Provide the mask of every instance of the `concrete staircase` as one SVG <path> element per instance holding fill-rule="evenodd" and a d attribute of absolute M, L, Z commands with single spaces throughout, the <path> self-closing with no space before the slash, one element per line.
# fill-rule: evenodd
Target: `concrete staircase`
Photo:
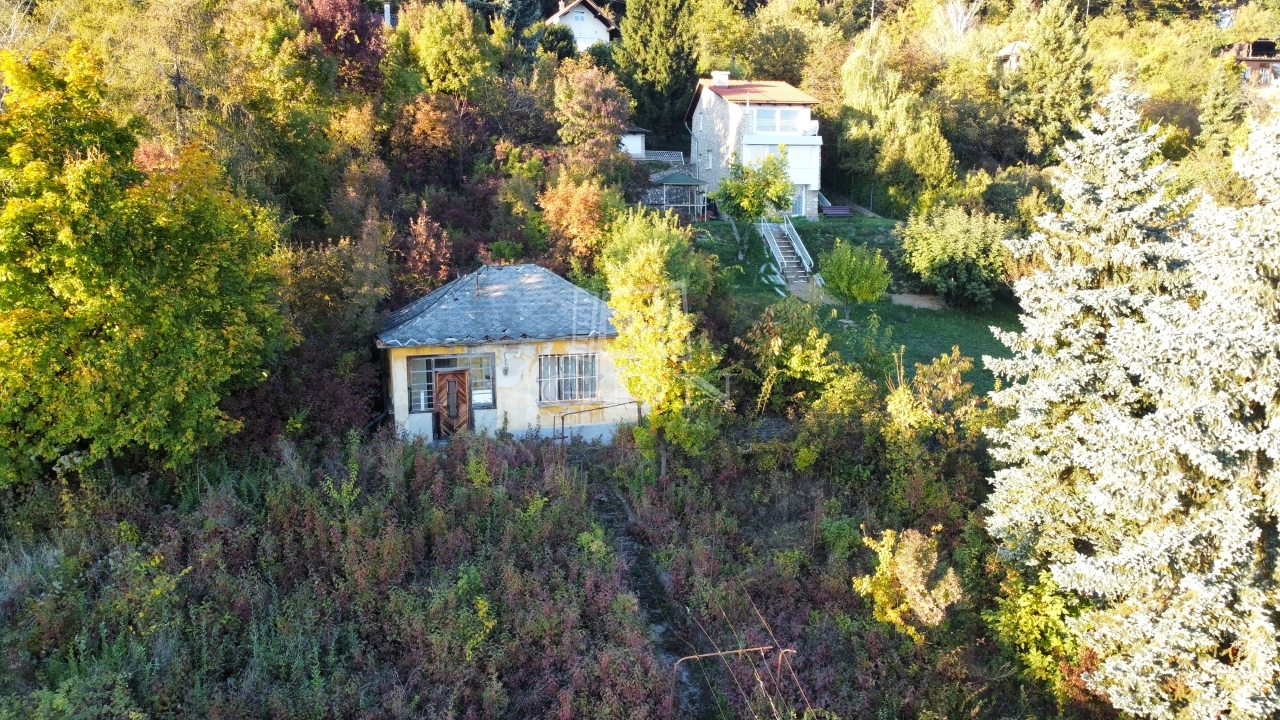
<path fill-rule="evenodd" d="M 810 279 L 809 273 L 784 225 L 780 223 L 763 222 L 760 226 L 766 241 L 779 266 L 784 280 L 788 285 L 795 283 L 808 283 Z"/>

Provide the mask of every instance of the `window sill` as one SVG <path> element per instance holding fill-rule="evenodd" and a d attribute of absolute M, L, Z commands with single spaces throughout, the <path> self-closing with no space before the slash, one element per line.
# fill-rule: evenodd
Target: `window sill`
<path fill-rule="evenodd" d="M 538 401 L 538 407 L 544 407 L 574 406 L 589 405 L 598 405 L 604 402 L 601 398 L 594 398 L 592 399 L 552 401 Z"/>
<path fill-rule="evenodd" d="M 497 410 L 496 405 L 488 405 L 486 406 L 472 406 L 470 410 Z M 409 415 L 427 415 L 437 412 L 433 409 L 431 410 L 410 411 Z"/>

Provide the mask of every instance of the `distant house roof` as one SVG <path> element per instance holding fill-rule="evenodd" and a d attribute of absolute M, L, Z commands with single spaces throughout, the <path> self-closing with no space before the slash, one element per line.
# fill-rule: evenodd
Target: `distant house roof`
<path fill-rule="evenodd" d="M 632 125 L 627 128 L 624 134 L 651 134 L 652 131 L 641 127 Z"/>
<path fill-rule="evenodd" d="M 1025 41 L 1013 41 L 996 52 L 996 56 L 1000 58 L 1007 58 L 1021 53 L 1030 47 L 1029 43 Z"/>
<path fill-rule="evenodd" d="M 710 91 L 732 103 L 747 103 L 756 104 L 813 105 L 820 102 L 815 98 L 784 81 L 744 80 L 728 80 L 726 85 L 715 85 L 712 79 L 700 78 L 686 114 L 686 121 L 690 121 L 703 91 Z"/>
<path fill-rule="evenodd" d="M 483 266 L 477 271 L 457 279 L 394 312 L 377 338 L 379 347 L 409 347 L 431 345 L 473 345 L 493 342 L 601 337 L 615 337 L 617 333 L 611 322 L 612 312 L 603 301 L 548 270 L 532 264 L 503 266 Z"/>
<path fill-rule="evenodd" d="M 1238 60 L 1244 61 L 1249 60 L 1273 60 L 1277 58 L 1277 46 L 1276 42 L 1267 38 L 1260 38 L 1253 41 L 1243 41 L 1235 43 L 1222 52 L 1223 57 L 1233 57 Z"/>
<path fill-rule="evenodd" d="M 590 0 L 572 0 L 568 2 L 561 0 L 559 10 L 551 15 L 545 20 L 545 24 L 555 24 L 568 13 L 577 6 L 582 5 L 591 11 L 606 27 L 611 33 L 617 31 L 617 27 L 615 23 L 603 9 Z"/>

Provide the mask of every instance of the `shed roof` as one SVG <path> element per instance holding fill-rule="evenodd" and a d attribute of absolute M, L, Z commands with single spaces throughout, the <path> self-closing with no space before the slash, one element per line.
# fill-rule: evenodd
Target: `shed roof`
<path fill-rule="evenodd" d="M 409 347 L 433 345 L 472 345 L 496 342 L 574 338 L 615 337 L 617 333 L 611 322 L 612 312 L 603 301 L 542 267 L 530 264 L 486 267 L 451 282 L 393 313 L 377 338 L 379 347 Z"/>
<path fill-rule="evenodd" d="M 817 99 L 784 81 L 746 80 L 729 80 L 727 85 L 714 85 L 712 79 L 704 78 L 698 81 L 686 115 L 686 121 L 691 120 L 703 91 L 710 91 L 732 103 L 747 103 L 765 105 L 771 104 L 794 105 L 813 105 L 819 103 Z"/>

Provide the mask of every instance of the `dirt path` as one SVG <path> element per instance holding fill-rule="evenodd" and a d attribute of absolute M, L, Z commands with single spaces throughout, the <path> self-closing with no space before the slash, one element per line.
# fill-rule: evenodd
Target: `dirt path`
<path fill-rule="evenodd" d="M 938 310 L 944 309 L 945 306 L 937 296 L 910 294 L 890 294 L 889 297 L 892 303 L 902 305 L 923 309 Z"/>
<path fill-rule="evenodd" d="M 630 532 L 635 521 L 624 500 L 612 486 L 593 484 L 592 489 L 592 509 L 596 520 L 612 540 L 615 551 L 627 561 L 630 588 L 637 598 L 659 662 L 666 668 L 673 668 L 679 658 L 704 651 L 702 644 L 687 637 L 680 607 L 670 601 L 656 565 L 645 546 Z M 685 720 L 708 720 L 720 716 L 714 697 L 715 693 L 705 672 L 707 668 L 696 662 L 681 663 L 676 680 L 676 717 Z"/>

